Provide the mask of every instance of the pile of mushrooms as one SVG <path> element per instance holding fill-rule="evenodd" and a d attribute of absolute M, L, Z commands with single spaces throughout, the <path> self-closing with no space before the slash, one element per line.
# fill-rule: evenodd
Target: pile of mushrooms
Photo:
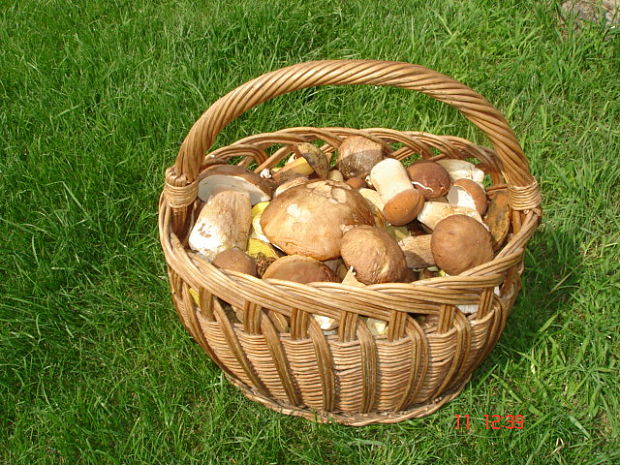
<path fill-rule="evenodd" d="M 340 144 L 335 168 L 330 166 L 331 157 L 313 144 L 305 143 L 292 147 L 293 154 L 284 165 L 255 174 L 240 166 L 214 165 L 203 171 L 199 179 L 199 197 L 202 204 L 189 237 L 189 247 L 221 269 L 267 279 L 292 281 L 298 283 L 335 282 L 358 287 L 383 283 L 409 282 L 441 275 L 455 275 L 491 260 L 507 238 L 509 226 L 509 208 L 502 190 L 488 196 L 483 185 L 485 173 L 470 162 L 455 159 L 419 160 L 406 167 L 399 161 L 386 155 L 385 147 L 380 142 L 359 136 L 348 136 Z M 387 333 L 387 322 L 364 318 L 372 334 L 379 336 Z M 339 323 L 331 318 L 315 316 L 325 334 L 334 334 Z M 279 330 L 287 330 L 289 324 L 281 314 L 274 318 Z M 459 308 L 466 313 L 475 313 L 477 305 L 464 305 Z"/>

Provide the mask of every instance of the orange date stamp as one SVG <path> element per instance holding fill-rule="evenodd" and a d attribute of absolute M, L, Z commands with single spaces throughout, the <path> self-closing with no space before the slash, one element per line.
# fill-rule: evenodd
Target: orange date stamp
<path fill-rule="evenodd" d="M 485 414 L 483 419 L 484 421 L 484 428 L 488 430 L 491 429 L 497 430 L 504 429 L 508 430 L 515 429 L 523 429 L 525 424 L 525 417 L 522 415 L 509 415 L 511 414 L 501 415 L 495 414 L 493 415 Z M 463 429 L 466 430 L 470 430 L 472 425 L 472 420 L 477 420 L 476 418 L 472 419 L 470 414 L 463 415 L 459 414 L 455 414 L 455 429 L 459 430 Z"/>

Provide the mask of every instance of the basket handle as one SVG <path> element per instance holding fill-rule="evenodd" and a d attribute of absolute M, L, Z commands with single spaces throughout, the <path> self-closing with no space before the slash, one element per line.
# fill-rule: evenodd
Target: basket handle
<path fill-rule="evenodd" d="M 509 187 L 511 207 L 516 210 L 529 210 L 539 206 L 540 198 L 536 181 L 530 173 L 527 160 L 514 133 L 501 113 L 479 94 L 457 81 L 422 66 L 401 62 L 366 60 L 324 60 L 301 63 L 264 74 L 238 87 L 219 99 L 196 121 L 181 146 L 175 165 L 167 174 L 167 184 L 178 189 L 195 182 L 203 158 L 222 129 L 241 114 L 259 104 L 277 96 L 297 90 L 322 85 L 362 85 L 391 86 L 418 91 L 456 108 L 470 121 L 483 131 L 490 140 L 501 162 L 500 167 Z"/>

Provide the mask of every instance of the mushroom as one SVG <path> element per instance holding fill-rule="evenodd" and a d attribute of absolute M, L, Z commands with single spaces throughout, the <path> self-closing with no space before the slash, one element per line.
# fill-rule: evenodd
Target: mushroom
<path fill-rule="evenodd" d="M 272 191 L 268 181 L 257 174 L 251 172 L 240 166 L 234 165 L 214 165 L 203 171 L 199 177 L 198 186 L 198 196 L 201 200 L 206 202 L 213 194 L 226 190 L 233 190 L 241 192 L 247 192 L 250 197 L 250 201 L 252 205 L 261 202 L 270 200 Z"/>
<path fill-rule="evenodd" d="M 329 171 L 327 178 L 327 179 L 336 181 L 340 181 L 343 182 L 344 178 L 342 174 L 339 170 L 335 169 L 332 169 L 334 170 Z"/>
<path fill-rule="evenodd" d="M 451 180 L 447 171 L 439 164 L 429 160 L 419 160 L 408 166 L 407 171 L 414 187 L 421 192 L 425 199 L 435 199 L 445 195 L 448 191 L 451 184 Z"/>
<path fill-rule="evenodd" d="M 290 179 L 279 185 L 276 189 L 274 193 L 274 198 L 280 195 L 288 189 L 295 186 L 303 184 L 309 181 L 309 178 L 306 176 L 301 176 Z"/>
<path fill-rule="evenodd" d="M 372 225 L 374 221 L 372 213 L 367 203 L 359 193 L 343 182 L 320 180 L 293 187 L 274 198 L 262 215 L 261 224 L 264 233 L 270 242 L 288 254 L 297 254 L 312 257 L 318 260 L 329 260 L 338 257 L 343 233 L 350 227 L 363 224 Z"/>
<path fill-rule="evenodd" d="M 387 158 L 375 165 L 371 171 L 370 176 L 371 181 L 384 204 L 383 213 L 387 221 L 392 224 L 397 226 L 404 225 L 414 220 L 424 205 L 424 198 L 422 194 L 414 188 L 404 167 L 397 159 Z"/>
<path fill-rule="evenodd" d="M 226 190 L 212 195 L 203 207 L 189 236 L 189 247 L 211 260 L 219 252 L 236 247 L 245 250 L 247 244 L 251 222 L 250 193 L 233 190 Z"/>
<path fill-rule="evenodd" d="M 263 279 L 280 279 L 305 284 L 313 282 L 338 282 L 337 278 L 332 270 L 321 262 L 310 257 L 298 255 L 289 255 L 280 258 L 272 263 L 263 275 Z"/>
<path fill-rule="evenodd" d="M 450 216 L 439 222 L 433 231 L 431 238 L 431 249 L 436 265 L 447 273 L 453 275 L 458 275 L 464 271 L 493 259 L 492 238 L 490 234 L 482 224 L 469 216 L 459 214 Z"/>
<path fill-rule="evenodd" d="M 364 188 L 357 190 L 367 202 L 370 208 L 374 218 L 375 222 L 375 226 L 380 227 L 385 227 L 386 225 L 385 218 L 383 214 L 383 209 L 384 205 L 377 191 L 372 189 Z"/>
<path fill-rule="evenodd" d="M 280 257 L 273 246 L 256 238 L 250 237 L 248 241 L 247 254 L 255 259 L 257 267 L 258 276 L 262 276 L 267 268 L 276 260 Z"/>
<path fill-rule="evenodd" d="M 482 219 L 475 209 L 468 208 L 439 201 L 434 200 L 432 201 L 427 201 L 417 216 L 417 220 L 432 230 L 433 230 L 440 221 L 452 215 L 467 215 L 482 223 Z"/>
<path fill-rule="evenodd" d="M 351 177 L 345 182 L 355 189 L 358 189 L 367 188 L 368 186 L 364 179 L 365 178 L 357 177 Z"/>
<path fill-rule="evenodd" d="M 489 194 L 491 200 L 489 204 L 487 213 L 484 219 L 484 223 L 488 226 L 490 232 L 493 238 L 493 244 L 494 250 L 499 250 L 503 245 L 507 237 L 510 230 L 511 220 L 510 222 L 511 210 L 509 204 L 509 196 L 507 191 L 499 190 Z"/>
<path fill-rule="evenodd" d="M 400 240 L 398 244 L 403 251 L 406 259 L 407 267 L 413 269 L 423 269 L 431 266 L 435 266 L 435 261 L 431 249 L 431 234 L 425 234 L 427 235 L 408 236 Z"/>
<path fill-rule="evenodd" d="M 221 252 L 213 257 L 212 264 L 222 269 L 230 271 L 234 271 L 246 274 L 257 277 L 257 264 L 254 258 L 250 256 L 243 251 L 237 248 L 233 248 Z"/>
<path fill-rule="evenodd" d="M 359 136 L 351 136 L 344 138 L 339 148 L 338 166 L 346 180 L 353 177 L 365 178 L 370 172 L 373 167 L 383 159 L 384 150 L 382 145 L 365 137 Z"/>
<path fill-rule="evenodd" d="M 454 184 L 447 193 L 446 197 L 449 203 L 471 209 L 477 210 L 480 215 L 484 215 L 487 209 L 487 200 L 485 190 L 477 183 L 469 179 L 462 178 L 454 182 Z"/>
<path fill-rule="evenodd" d="M 453 182 L 463 178 L 472 180 L 483 186 L 483 184 L 485 173 L 473 164 L 464 160 L 454 159 L 443 159 L 437 161 L 448 173 Z"/>
<path fill-rule="evenodd" d="M 310 143 L 300 143 L 292 149 L 299 155 L 299 158 L 294 158 L 288 163 L 278 170 L 274 170 L 272 177 L 278 185 L 293 178 L 299 176 L 309 176 L 315 172 L 319 177 L 323 179 L 327 178 L 329 170 L 329 161 L 326 155 L 321 149 Z"/>
<path fill-rule="evenodd" d="M 396 242 L 385 230 L 370 226 L 363 225 L 351 229 L 344 234 L 340 253 L 347 267 L 352 267 L 357 280 L 367 285 L 380 283 L 399 282 L 405 278 L 406 272 L 406 262 L 404 254 Z"/>

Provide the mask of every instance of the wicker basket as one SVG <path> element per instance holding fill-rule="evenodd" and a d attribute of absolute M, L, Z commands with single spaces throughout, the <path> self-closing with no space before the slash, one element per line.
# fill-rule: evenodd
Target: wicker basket
<path fill-rule="evenodd" d="M 226 375 L 247 397 L 282 413 L 301 416 L 318 421 L 334 421 L 351 425 L 395 422 L 432 413 L 459 394 L 473 372 L 497 342 L 519 289 L 525 245 L 538 225 L 541 215 L 539 191 L 519 144 L 503 116 L 480 95 L 456 81 L 420 66 L 396 62 L 346 60 L 306 62 L 268 73 L 238 87 L 214 103 L 194 125 L 180 148 L 176 163 L 167 170 L 159 211 L 160 238 L 167 262 L 173 300 L 179 316 L 188 331 Z M 503 194 L 510 202 L 510 234 L 507 242 L 493 260 L 456 276 L 433 278 L 415 282 L 377 285 L 360 288 L 334 283 L 299 284 L 291 282 L 263 280 L 239 273 L 221 271 L 187 248 L 187 237 L 194 221 L 199 173 L 211 164 L 241 156 L 243 167 L 256 163 L 255 173 L 274 165 L 292 152 L 292 147 L 300 142 L 323 141 L 326 153 L 337 150 L 344 136 L 361 134 L 383 144 L 393 158 L 401 159 L 417 154 L 424 158 L 478 159 L 480 167 L 490 176 L 489 196 Z M 230 122 L 249 109 L 276 96 L 312 86 L 345 84 L 391 86 L 416 90 L 456 108 L 491 140 L 494 150 L 479 146 L 457 137 L 397 130 L 297 127 L 248 137 L 208 154 L 219 132 Z M 360 315 L 390 322 L 387 336 L 374 337 L 360 321 Z M 327 316 L 339 320 L 338 334 L 325 335 L 310 314 Z M 290 332 L 279 333 L 266 312 L 283 314 L 290 320 Z M 243 314 L 243 323 L 233 322 L 225 308 L 229 305 Z M 455 306 L 477 304 L 479 310 L 467 316 Z M 425 324 L 421 324 L 421 315 L 427 315 Z"/>

